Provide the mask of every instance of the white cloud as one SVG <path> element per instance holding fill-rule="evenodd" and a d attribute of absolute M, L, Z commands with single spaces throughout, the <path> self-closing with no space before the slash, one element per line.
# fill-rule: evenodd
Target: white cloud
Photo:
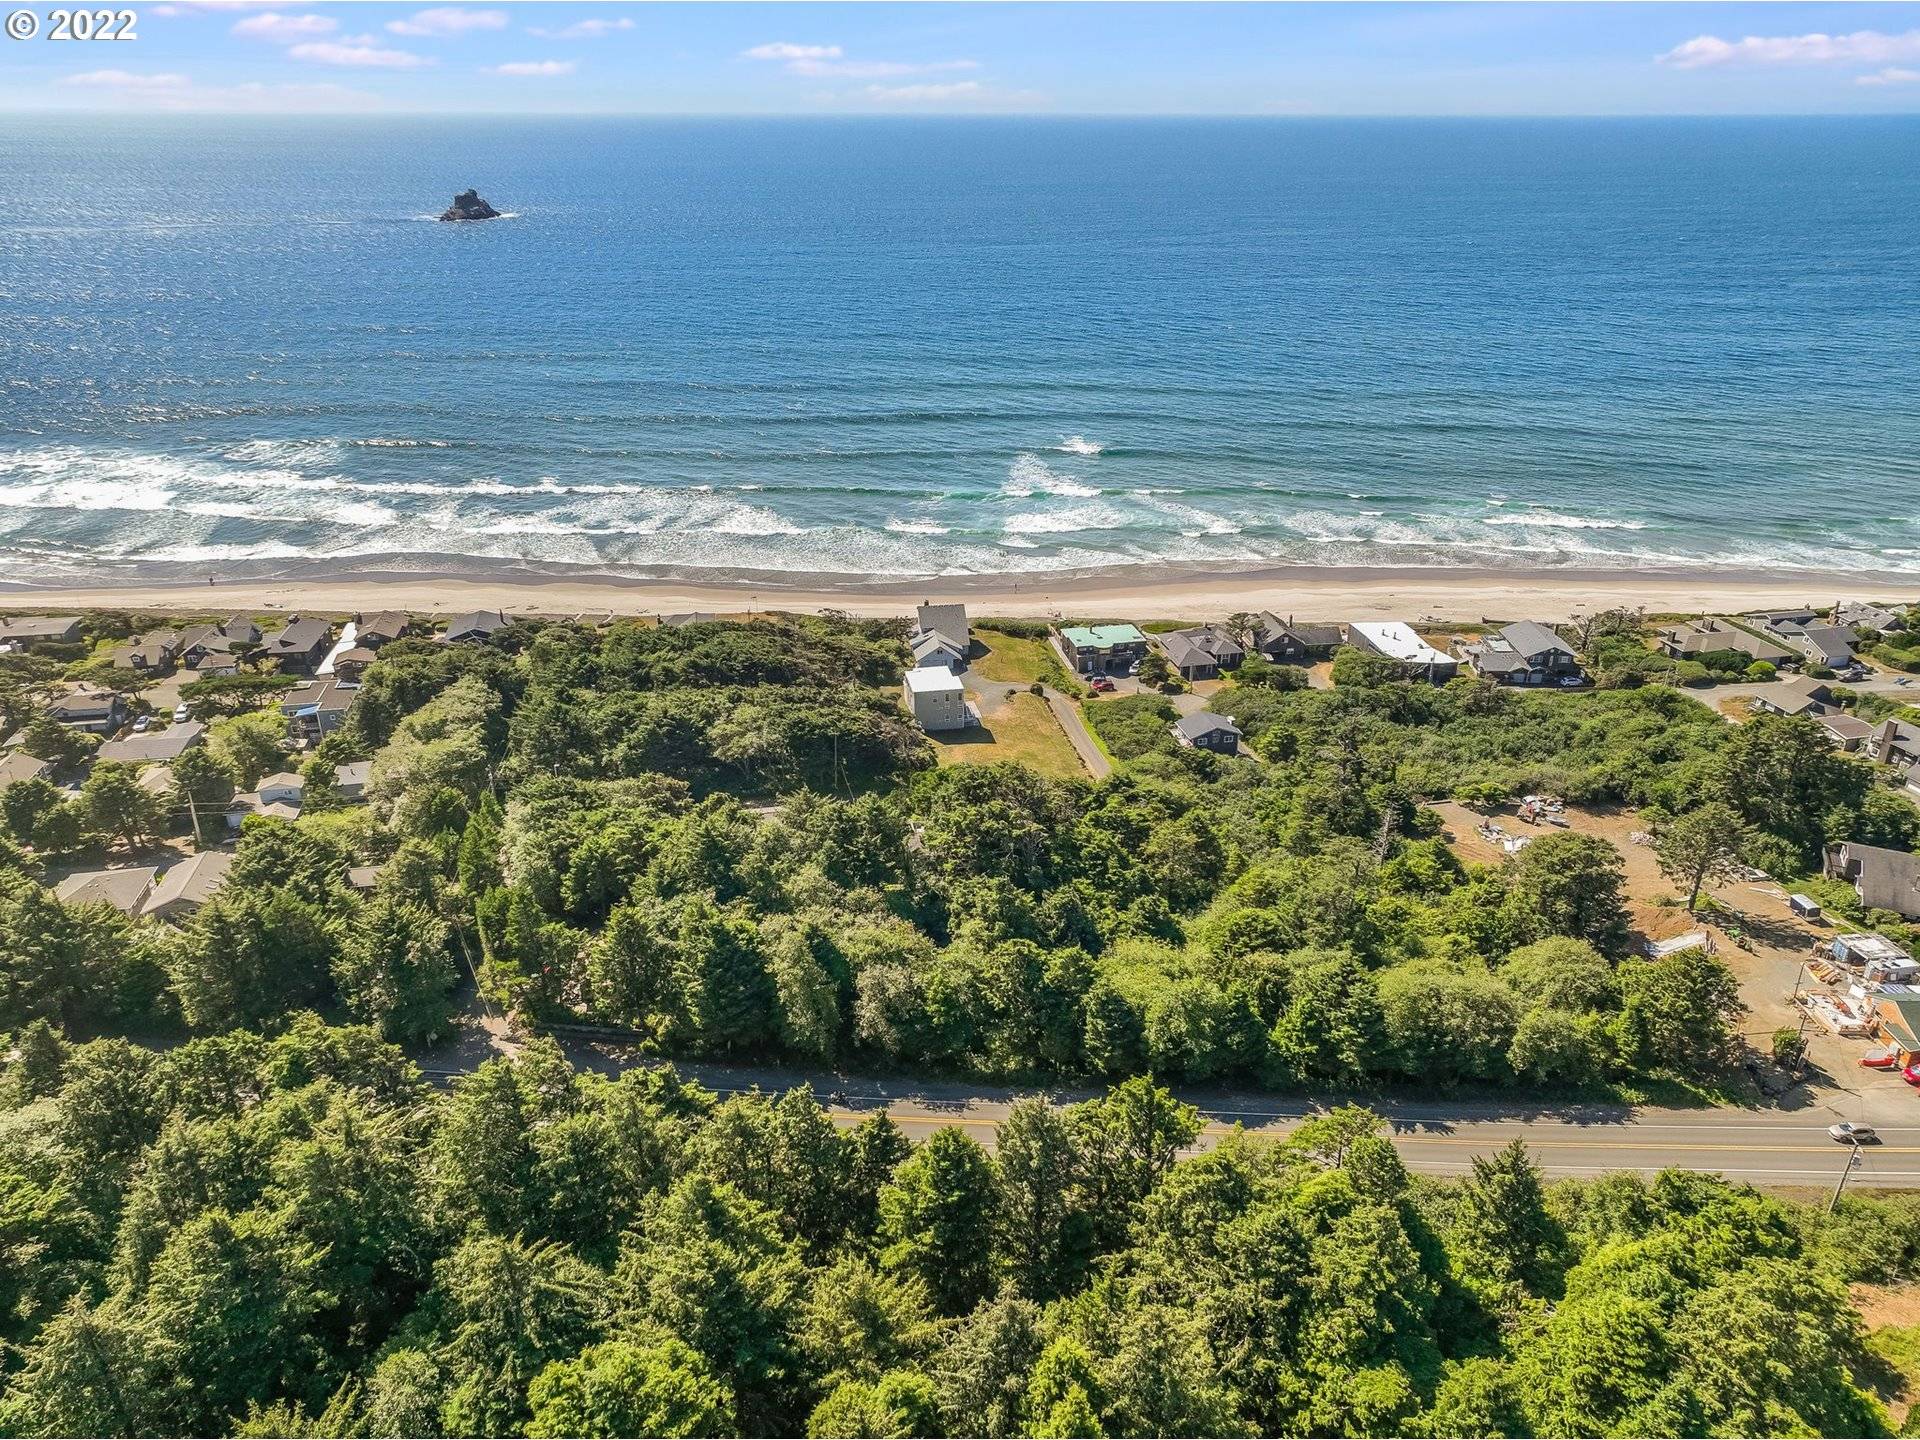
<path fill-rule="evenodd" d="M 420 11 L 406 19 L 388 22 L 385 28 L 391 33 L 408 36 L 452 36 L 475 30 L 499 30 L 506 27 L 509 19 L 504 12 L 496 10 L 471 10 L 458 7 L 437 7 Z"/>
<path fill-rule="evenodd" d="M 1734 42 L 1710 35 L 1697 36 L 1658 57 L 1659 62 L 1685 69 L 1735 65 L 1883 65 L 1920 58 L 1920 29 L 1896 35 L 1867 30 L 1841 35 L 1814 33 L 1796 36 L 1748 36 Z"/>
<path fill-rule="evenodd" d="M 987 88 L 977 81 L 920 84 L 890 87 L 877 85 L 868 85 L 863 92 L 868 99 L 883 103 L 912 103 L 945 102 L 957 100 L 975 100 L 987 95 Z"/>
<path fill-rule="evenodd" d="M 338 21 L 318 14 L 288 15 L 267 11 L 236 22 L 231 28 L 232 35 L 284 43 L 289 43 L 331 33 L 338 28 Z"/>
<path fill-rule="evenodd" d="M 117 69 L 104 69 L 70 75 L 59 83 L 78 87 L 141 91 L 174 90 L 188 87 L 191 82 L 186 75 L 171 72 L 155 73 L 140 73 Z"/>
<path fill-rule="evenodd" d="M 490 73 L 511 77 L 557 77 L 573 74 L 576 68 L 576 62 L 568 60 L 544 60 L 542 61 L 512 62 L 503 63 L 490 68 Z"/>
<path fill-rule="evenodd" d="M 430 59 L 405 51 L 364 44 L 355 45 L 330 42 L 294 44 L 287 53 L 293 58 L 316 63 L 348 67 L 405 69 L 419 67 L 435 63 Z"/>
<path fill-rule="evenodd" d="M 1856 77 L 1855 84 L 1862 86 L 1884 86 L 1910 84 L 1920 82 L 1920 70 L 1897 67 L 1888 67 L 1880 71 Z"/>
<path fill-rule="evenodd" d="M 561 40 L 596 38 L 618 31 L 627 31 L 636 28 L 636 22 L 627 16 L 613 19 L 590 19 L 579 21 L 557 30 L 529 26 L 528 33 L 536 37 Z"/>
<path fill-rule="evenodd" d="M 788 42 L 773 42 L 756 46 L 742 52 L 742 58 L 758 60 L 798 61 L 820 61 L 840 58 L 844 52 L 840 45 L 805 45 Z"/>

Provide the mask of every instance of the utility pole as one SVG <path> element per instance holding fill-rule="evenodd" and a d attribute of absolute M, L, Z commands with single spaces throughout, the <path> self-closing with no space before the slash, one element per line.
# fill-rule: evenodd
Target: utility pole
<path fill-rule="evenodd" d="M 1847 1163 L 1842 1172 L 1826 1211 L 1827 1216 L 1831 1216 L 1835 1209 L 1852 1171 L 1861 1164 L 1861 1155 L 1857 1140 L 1850 1146 Z"/>

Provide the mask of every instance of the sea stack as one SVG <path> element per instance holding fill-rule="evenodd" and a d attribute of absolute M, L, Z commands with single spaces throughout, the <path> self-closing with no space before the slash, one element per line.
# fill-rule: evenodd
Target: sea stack
<path fill-rule="evenodd" d="M 500 213 L 478 196 L 477 191 L 471 188 L 455 196 L 451 206 L 438 218 L 443 222 L 474 221 L 499 218 Z"/>

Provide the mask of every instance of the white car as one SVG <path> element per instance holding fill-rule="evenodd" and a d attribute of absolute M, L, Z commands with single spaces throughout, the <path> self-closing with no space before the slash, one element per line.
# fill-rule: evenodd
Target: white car
<path fill-rule="evenodd" d="M 1879 1139 L 1877 1132 L 1873 1127 L 1852 1122 L 1840 1122 L 1829 1127 L 1828 1132 L 1831 1138 L 1837 1142 L 1856 1145 L 1877 1143 Z"/>
<path fill-rule="evenodd" d="M 176 706 L 172 714 L 172 723 L 187 723 L 191 718 L 191 712 L 188 706 L 184 703 Z"/>
<path fill-rule="evenodd" d="M 151 722 L 151 717 L 142 714 L 134 720 L 132 727 L 133 733 L 143 733 L 149 729 Z"/>

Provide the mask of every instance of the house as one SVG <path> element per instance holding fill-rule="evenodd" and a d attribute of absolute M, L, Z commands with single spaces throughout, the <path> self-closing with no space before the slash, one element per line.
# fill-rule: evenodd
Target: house
<path fill-rule="evenodd" d="M 483 641 L 513 623 L 509 617 L 498 611 L 473 611 L 453 617 L 440 637 L 443 642 L 452 643 Z"/>
<path fill-rule="evenodd" d="M 1791 716 L 1821 716 L 1834 709 L 1832 689 L 1827 684 L 1802 676 L 1792 676 L 1787 679 L 1757 684 L 1747 688 L 1753 708 L 1768 713 Z"/>
<path fill-rule="evenodd" d="M 403 612 L 386 609 L 356 620 L 356 644 L 370 650 L 377 650 L 391 641 L 405 636 L 410 626 L 409 617 Z"/>
<path fill-rule="evenodd" d="M 0 616 L 0 653 L 12 653 L 41 643 L 70 644 L 81 639 L 81 618 L 76 616 Z"/>
<path fill-rule="evenodd" d="M 1067 627 L 1058 630 L 1055 637 L 1057 649 L 1073 673 L 1085 675 L 1130 673 L 1148 650 L 1147 636 L 1134 625 L 1125 623 Z"/>
<path fill-rule="evenodd" d="M 1831 623 L 1858 631 L 1869 630 L 1884 633 L 1906 629 L 1904 612 L 1868 602 L 1842 602 L 1835 607 Z"/>
<path fill-rule="evenodd" d="M 1407 624 L 1400 622 L 1354 622 L 1347 626 L 1347 643 L 1357 649 L 1397 662 L 1409 675 L 1427 679 L 1435 683 L 1446 683 L 1457 675 L 1460 662 L 1456 658 L 1438 650 L 1423 639 Z"/>
<path fill-rule="evenodd" d="M 149 764 L 139 770 L 135 782 L 140 789 L 149 794 L 171 800 L 175 788 L 173 768 L 166 764 Z"/>
<path fill-rule="evenodd" d="M 169 923 L 182 923 L 214 896 L 225 880 L 234 858 L 230 852 L 206 851 L 170 865 L 161 876 L 142 912 L 148 918 Z"/>
<path fill-rule="evenodd" d="M 1211 624 L 1159 634 L 1156 638 L 1170 665 L 1185 679 L 1189 681 L 1216 679 L 1221 672 L 1237 669 L 1245 660 L 1246 648 L 1223 626 Z"/>
<path fill-rule="evenodd" d="M 1181 716 L 1170 728 L 1176 742 L 1185 747 L 1201 749 L 1221 754 L 1237 754 L 1242 733 L 1230 719 L 1210 712 L 1200 711 Z"/>
<path fill-rule="evenodd" d="M 908 639 L 917 665 L 944 664 L 955 670 L 965 669 L 971 649 L 971 627 L 964 604 L 923 602 L 916 610 L 916 624 Z"/>
<path fill-rule="evenodd" d="M 1909 767 L 1920 763 L 1920 726 L 1894 718 L 1887 718 L 1877 725 L 1867 743 L 1867 754 L 1875 761 L 1893 766 Z"/>
<path fill-rule="evenodd" d="M 360 692 L 356 686 L 345 684 L 336 676 L 311 680 L 283 698 L 280 705 L 281 714 L 287 719 L 291 733 L 297 739 L 316 743 L 339 728 L 344 722 Z"/>
<path fill-rule="evenodd" d="M 235 646 L 258 646 L 263 638 L 260 629 L 248 616 L 233 616 L 220 624 L 191 627 L 182 634 L 177 654 L 180 663 L 202 675 L 234 673 L 237 668 Z"/>
<path fill-rule="evenodd" d="M 337 654 L 333 661 L 333 673 L 340 683 L 346 685 L 358 685 L 362 681 L 365 671 L 377 658 L 375 651 L 361 645 L 357 645 Z"/>
<path fill-rule="evenodd" d="M 71 729 L 94 734 L 109 734 L 119 729 L 125 720 L 125 702 L 119 694 L 110 692 L 75 692 L 55 701 L 46 712 L 56 722 Z"/>
<path fill-rule="evenodd" d="M 1898 968 L 1914 964 L 1907 952 L 1890 940 L 1877 934 L 1867 933 L 1850 933 L 1836 936 L 1832 942 L 1833 958 L 1848 967 L 1862 968 L 1872 965 L 1888 968 Z"/>
<path fill-rule="evenodd" d="M 903 681 L 903 692 L 907 708 L 917 723 L 926 731 L 933 732 L 965 728 L 975 723 L 975 716 L 966 703 L 963 684 L 950 669 L 940 666 L 926 666 L 907 670 Z"/>
<path fill-rule="evenodd" d="M 1469 666 L 1480 676 L 1512 685 L 1575 684 L 1585 680 L 1574 646 L 1552 628 L 1529 620 L 1507 625 L 1482 637 L 1478 642 L 1460 647 Z"/>
<path fill-rule="evenodd" d="M 174 630 L 162 628 L 150 632 L 115 653 L 114 666 L 142 672 L 163 671 L 172 664 L 181 642 L 181 635 Z"/>
<path fill-rule="evenodd" d="M 1848 668 L 1856 662 L 1853 647 L 1856 637 L 1852 630 L 1828 622 L 1810 610 L 1758 612 L 1745 618 L 1796 652 L 1808 664 L 1837 670 Z"/>
<path fill-rule="evenodd" d="M 362 865 L 349 868 L 346 874 L 347 883 L 353 889 L 364 894 L 370 894 L 375 890 L 380 875 L 384 867 L 380 865 Z"/>
<path fill-rule="evenodd" d="M 1835 747 L 1846 753 L 1860 753 L 1873 733 L 1874 727 L 1867 722 L 1841 711 L 1831 711 L 1814 716 Z"/>
<path fill-rule="evenodd" d="M 235 795 L 226 812 L 227 823 L 230 830 L 238 832 L 248 816 L 259 815 L 289 820 L 297 819 L 302 810 L 304 783 L 300 776 L 291 772 L 279 772 L 263 779 L 256 790 Z"/>
<path fill-rule="evenodd" d="M 136 915 L 149 898 L 158 867 L 124 867 L 111 869 L 77 872 L 66 877 L 54 886 L 55 897 L 63 903 L 75 905 L 106 904 L 126 915 Z"/>
<path fill-rule="evenodd" d="M 327 655 L 333 640 L 333 626 L 323 618 L 304 618 L 294 614 L 283 629 L 265 638 L 263 652 L 266 657 L 275 661 L 281 671 L 296 674 L 312 674 Z"/>
<path fill-rule="evenodd" d="M 52 763 L 27 754 L 24 750 L 11 750 L 0 756 L 0 792 L 13 783 L 44 777 L 52 768 Z"/>
<path fill-rule="evenodd" d="M 1920 999 L 1881 995 L 1875 999 L 1874 1016 L 1876 1033 L 1897 1050 L 1899 1063 L 1904 1066 L 1920 1057 Z"/>
<path fill-rule="evenodd" d="M 1731 650 L 1745 655 L 1750 659 L 1776 664 L 1797 660 L 1797 652 L 1724 619 L 1702 618 L 1660 630 L 1657 637 L 1660 649 L 1674 659 L 1693 659 L 1703 654 Z"/>
<path fill-rule="evenodd" d="M 1263 658 L 1274 663 L 1300 665 L 1327 658 L 1345 641 L 1345 627 L 1336 623 L 1299 622 L 1290 617 L 1283 620 L 1270 612 L 1263 612 L 1258 619 L 1253 638 L 1254 647 Z"/>
<path fill-rule="evenodd" d="M 1920 855 L 1847 841 L 1828 848 L 1825 868 L 1830 876 L 1851 882 L 1862 904 L 1870 909 L 1888 910 L 1909 919 L 1920 919 Z"/>
<path fill-rule="evenodd" d="M 338 795 L 345 800 L 357 801 L 363 798 L 370 773 L 371 761 L 355 761 L 338 764 L 335 771 L 335 784 Z"/>
<path fill-rule="evenodd" d="M 206 727 L 199 722 L 187 721 L 163 729 L 134 734 L 103 743 L 95 755 L 95 760 L 135 765 L 151 763 L 171 763 L 202 740 Z"/>

